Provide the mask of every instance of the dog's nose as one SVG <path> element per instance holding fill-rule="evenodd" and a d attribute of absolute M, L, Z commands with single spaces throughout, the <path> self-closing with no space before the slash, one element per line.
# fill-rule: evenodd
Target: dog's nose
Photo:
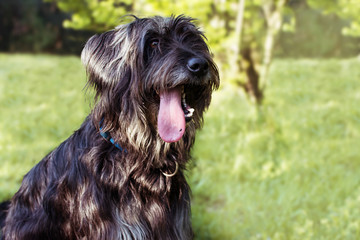
<path fill-rule="evenodd" d="M 202 76 L 206 74 L 208 70 L 208 63 L 205 59 L 197 57 L 193 57 L 188 60 L 187 67 L 190 72 L 198 76 Z"/>

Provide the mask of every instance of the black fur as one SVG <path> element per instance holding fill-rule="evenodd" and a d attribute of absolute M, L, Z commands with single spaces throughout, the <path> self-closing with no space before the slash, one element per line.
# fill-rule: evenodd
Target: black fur
<path fill-rule="evenodd" d="M 5 223 L 5 219 L 7 214 L 7 212 L 10 206 L 10 201 L 5 201 L 0 204 L 0 228 L 1 230 L 3 226 L 4 228 Z M 1 231 L 0 233 L 1 235 Z"/>
<path fill-rule="evenodd" d="M 80 128 L 71 136 L 41 161 L 24 177 L 21 187 L 12 199 L 3 230 L 3 239 L 62 239 L 193 239 L 193 233 L 190 220 L 190 190 L 183 173 L 185 165 L 190 158 L 190 150 L 195 140 L 195 130 L 201 127 L 204 112 L 210 103 L 212 90 L 219 87 L 219 75 L 203 36 L 188 17 L 179 16 L 167 18 L 158 17 L 141 19 L 137 18 L 132 22 L 105 33 L 94 36 L 87 42 L 82 54 L 82 59 L 88 74 L 88 85 L 94 87 L 96 91 L 95 106 Z M 157 116 L 159 109 L 159 92 L 174 88 L 181 85 L 186 95 L 186 102 L 195 109 L 193 117 L 186 125 L 185 133 L 179 141 L 170 143 L 164 142 L 157 133 Z M 193 57 L 206 63 L 201 72 L 189 69 L 189 61 Z M 100 135 L 100 122 L 103 131 L 108 133 L 125 151 L 121 151 Z M 166 175 L 174 172 L 178 164 L 179 170 L 172 178 Z"/>

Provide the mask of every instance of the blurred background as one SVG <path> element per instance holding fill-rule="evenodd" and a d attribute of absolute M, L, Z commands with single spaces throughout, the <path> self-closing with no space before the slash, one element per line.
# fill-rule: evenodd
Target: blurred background
<path fill-rule="evenodd" d="M 83 90 L 87 79 L 79 55 L 87 39 L 94 34 L 108 30 L 129 20 L 123 15 L 134 14 L 140 17 L 159 15 L 166 16 L 182 14 L 195 18 L 197 24 L 205 34 L 221 73 L 221 87 L 213 96 L 212 104 L 205 117 L 205 126 L 198 133 L 187 175 L 192 191 L 192 220 L 197 239 L 360 239 L 360 16 L 360 0 L 195 0 L 189 1 L 171 0 L 0 0 L 0 201 L 8 199 L 19 189 L 23 175 L 43 157 L 77 129 L 91 109 L 92 93 Z"/>

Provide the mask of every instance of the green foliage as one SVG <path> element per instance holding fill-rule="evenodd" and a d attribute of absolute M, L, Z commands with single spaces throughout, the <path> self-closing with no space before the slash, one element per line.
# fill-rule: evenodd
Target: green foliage
<path fill-rule="evenodd" d="M 193 153 L 194 158 L 187 173 L 193 194 L 192 206 L 193 222 L 197 239 L 273 239 L 278 240 L 303 239 L 360 239 L 360 174 L 360 152 L 358 147 L 360 140 L 360 109 L 358 105 L 360 99 L 358 79 L 360 78 L 359 59 L 339 60 L 296 60 L 286 59 L 275 61 L 271 68 L 267 98 L 259 109 L 254 108 L 240 90 L 225 87 L 214 94 L 212 105 L 205 117 L 205 126 L 198 134 Z M 41 55 L 10 55 L 0 54 L 0 163 L 0 200 L 6 199 L 16 192 L 23 176 L 32 166 L 73 132 L 79 126 L 89 111 L 90 97 L 84 97 L 85 74 L 78 58 Z"/>
<path fill-rule="evenodd" d="M 282 32 L 275 50 L 276 56 L 287 57 L 337 57 L 346 57 L 353 56 L 359 53 L 359 39 L 347 36 L 341 34 L 343 28 L 349 24 L 345 20 L 341 19 L 334 14 L 324 15 L 317 9 L 310 8 L 304 4 L 292 6 L 296 21 L 294 32 Z"/>
<path fill-rule="evenodd" d="M 360 36 L 360 2 L 357 0 L 339 0 L 335 1 L 323 0 L 307 0 L 311 7 L 322 9 L 325 14 L 334 13 L 344 19 L 349 20 L 349 25 L 343 28 L 343 34 L 351 36 Z"/>
<path fill-rule="evenodd" d="M 72 18 L 64 21 L 64 26 L 69 28 L 102 32 L 102 31 L 111 29 L 112 28 L 119 24 L 120 17 L 132 11 L 133 5 L 133 1 L 129 0 L 106 0 L 102 1 L 94 0 L 83 0 L 79 1 L 67 0 L 44 0 L 50 2 L 56 2 L 58 6 L 62 11 L 70 13 Z"/>

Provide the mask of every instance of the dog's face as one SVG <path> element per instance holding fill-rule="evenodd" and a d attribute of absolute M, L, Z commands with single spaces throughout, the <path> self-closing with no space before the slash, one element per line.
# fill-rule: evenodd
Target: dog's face
<path fill-rule="evenodd" d="M 210 103 L 212 90 L 219 87 L 219 77 L 217 69 L 206 44 L 204 36 L 193 23 L 191 19 L 181 16 L 166 18 L 160 17 L 137 19 L 128 24 L 120 26 L 114 30 L 92 37 L 86 45 L 82 53 L 82 60 L 87 70 L 90 85 L 95 87 L 101 111 L 97 117 L 104 119 L 108 130 L 120 129 L 122 133 L 127 132 L 128 138 L 144 138 L 147 132 L 153 136 L 159 137 L 166 142 L 177 142 L 189 131 L 194 131 L 201 126 L 203 113 Z M 142 137 L 139 133 L 141 128 Z"/>

